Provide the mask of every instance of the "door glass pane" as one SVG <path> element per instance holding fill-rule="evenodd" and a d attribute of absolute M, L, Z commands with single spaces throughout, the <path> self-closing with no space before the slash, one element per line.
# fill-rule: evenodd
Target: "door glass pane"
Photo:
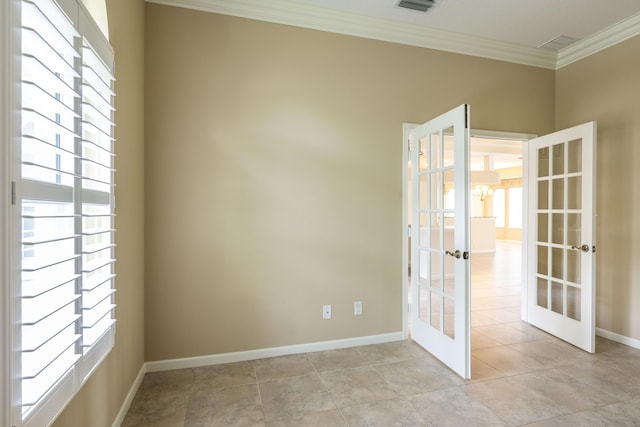
<path fill-rule="evenodd" d="M 545 210 L 549 208 L 549 182 L 545 180 L 538 182 L 538 210 Z"/>
<path fill-rule="evenodd" d="M 578 251 L 573 250 L 569 250 L 567 253 L 567 280 L 577 284 L 581 283 L 581 259 L 582 253 Z"/>
<path fill-rule="evenodd" d="M 430 307 L 431 308 L 430 319 L 431 320 L 430 325 L 435 329 L 440 330 L 441 320 L 441 296 L 435 292 L 431 292 L 430 295 L 431 302 Z"/>
<path fill-rule="evenodd" d="M 553 151 L 552 163 L 553 167 L 553 175 L 559 175 L 564 173 L 565 153 L 565 144 L 563 143 L 561 144 L 557 144 L 552 147 Z"/>
<path fill-rule="evenodd" d="M 543 275 L 547 276 L 549 274 L 548 269 L 548 246 L 538 246 L 537 261 L 538 266 L 537 273 Z"/>
<path fill-rule="evenodd" d="M 548 242 L 548 220 L 549 214 L 545 213 L 540 213 L 537 215 L 538 219 L 538 242 Z"/>
<path fill-rule="evenodd" d="M 551 256 L 551 274 L 553 278 L 563 279 L 563 254 L 564 250 L 559 248 L 552 248 L 551 251 L 552 258 Z"/>
<path fill-rule="evenodd" d="M 538 177 L 545 177 L 549 176 L 549 147 L 544 147 L 539 149 L 538 150 Z"/>
<path fill-rule="evenodd" d="M 430 270 L 430 285 L 432 289 L 442 290 L 441 289 L 442 284 L 441 279 L 441 272 L 443 259 L 443 255 L 438 251 L 432 251 L 430 259 L 431 259 Z"/>
<path fill-rule="evenodd" d="M 564 209 L 564 178 L 552 179 L 552 209 Z"/>
<path fill-rule="evenodd" d="M 426 210 L 428 207 L 428 174 L 419 175 L 419 179 L 418 198 L 419 198 L 418 203 L 418 208 L 421 210 Z"/>
<path fill-rule="evenodd" d="M 564 244 L 564 214 L 558 213 L 554 213 L 556 214 L 551 214 L 552 220 L 552 243 L 560 244 Z"/>
<path fill-rule="evenodd" d="M 418 247 L 428 247 L 428 215 L 422 212 L 419 216 L 418 239 Z"/>
<path fill-rule="evenodd" d="M 445 334 L 451 338 L 455 340 L 455 304 L 453 299 L 444 297 L 445 304 L 444 309 L 444 316 L 443 318 L 444 322 L 443 329 Z"/>
<path fill-rule="evenodd" d="M 569 177 L 567 180 L 567 209 L 581 209 L 582 191 L 581 185 L 582 183 L 582 179 L 581 175 L 576 177 Z"/>
<path fill-rule="evenodd" d="M 441 167 L 440 158 L 441 160 L 441 148 L 440 133 L 435 133 L 431 134 L 430 141 L 430 145 L 428 153 L 429 153 L 429 158 L 428 160 L 430 169 L 432 170 L 437 169 Z"/>
<path fill-rule="evenodd" d="M 577 140 L 571 141 L 568 144 L 568 173 L 582 172 L 582 139 Z"/>
<path fill-rule="evenodd" d="M 551 281 L 551 310 L 557 313 L 563 314 L 563 285 L 560 283 Z"/>
<path fill-rule="evenodd" d="M 429 174 L 431 179 L 431 196 L 432 196 L 430 209 L 444 209 L 443 192 L 443 172 L 433 172 Z"/>
<path fill-rule="evenodd" d="M 444 130 L 444 137 L 443 160 L 443 166 L 445 167 L 454 165 L 454 144 L 453 127 Z"/>
<path fill-rule="evenodd" d="M 427 323 L 428 321 L 428 292 L 425 287 L 419 286 L 419 290 L 418 313 L 418 318 L 423 321 Z"/>
<path fill-rule="evenodd" d="M 581 292 L 580 288 L 575 287 L 571 286 L 567 286 L 567 317 L 579 321 L 581 320 Z"/>
<path fill-rule="evenodd" d="M 582 243 L 581 242 L 581 214 L 567 214 L 567 240 L 566 244 L 570 246 L 574 245 L 579 247 Z"/>
<path fill-rule="evenodd" d="M 428 152 L 429 154 L 428 147 L 428 139 L 425 137 L 419 140 L 419 162 L 420 166 L 419 168 L 419 172 L 425 172 L 428 168 L 428 158 L 429 160 Z"/>
<path fill-rule="evenodd" d="M 419 250 L 419 264 L 418 269 L 419 279 L 420 283 L 426 283 L 428 277 L 429 271 L 428 259 L 429 261 L 429 250 Z"/>
<path fill-rule="evenodd" d="M 548 283 L 547 279 L 539 278 L 537 280 L 537 299 L 536 304 L 541 307 L 548 308 Z"/>

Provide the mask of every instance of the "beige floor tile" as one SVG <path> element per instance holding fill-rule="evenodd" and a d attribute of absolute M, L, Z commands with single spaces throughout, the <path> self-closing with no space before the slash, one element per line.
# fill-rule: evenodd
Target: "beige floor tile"
<path fill-rule="evenodd" d="M 170 427 L 183 425 L 192 388 L 192 384 L 177 384 L 173 387 L 168 383 L 164 382 L 160 384 L 147 385 L 137 393 L 131 405 L 123 423 L 124 427 L 135 426 L 155 426 Z"/>
<path fill-rule="evenodd" d="M 355 348 L 348 348 L 335 350 L 309 353 L 307 357 L 318 372 L 345 369 L 364 366 L 368 364 L 368 362 Z"/>
<path fill-rule="evenodd" d="M 371 364 L 378 364 L 395 362 L 410 359 L 424 357 L 430 354 L 427 352 L 414 342 L 409 340 L 402 341 L 356 347 L 355 348 L 362 356 L 365 360 Z"/>
<path fill-rule="evenodd" d="M 478 358 L 472 355 L 471 364 L 471 378 L 468 382 L 486 381 L 486 380 L 498 378 L 506 376 L 505 374 L 499 371 L 478 359 Z"/>
<path fill-rule="evenodd" d="M 588 362 L 592 359 L 589 353 L 556 339 L 548 339 L 544 340 L 532 341 L 509 345 L 508 348 L 516 350 L 523 354 L 533 358 L 542 364 L 543 367 L 548 368 Z"/>
<path fill-rule="evenodd" d="M 336 407 L 329 392 L 325 388 L 317 374 L 302 376 L 269 380 L 258 384 L 266 422 L 277 419 L 299 417 L 315 412 L 336 409 Z"/>
<path fill-rule="evenodd" d="M 233 363 L 194 368 L 194 390 L 212 390 L 239 385 L 256 383 L 256 377 L 253 362 L 240 362 L 238 363 Z"/>
<path fill-rule="evenodd" d="M 640 423 L 640 397 L 629 401 L 616 403 L 605 406 L 560 417 L 529 425 L 528 427 L 592 427 L 596 426 L 601 427 L 637 427 Z"/>
<path fill-rule="evenodd" d="M 535 391 L 550 399 L 569 412 L 577 412 L 612 403 L 618 401 L 615 397 L 580 382 L 569 375 L 563 372 L 563 367 L 558 369 L 544 370 L 516 376 L 509 378 L 515 383 L 530 390 Z"/>
<path fill-rule="evenodd" d="M 473 399 L 481 403 L 488 408 L 502 420 L 509 425 L 522 425 L 547 419 L 566 414 L 570 411 L 563 408 L 545 396 L 520 384 L 509 377 L 470 384 L 464 387 L 467 394 Z"/>
<path fill-rule="evenodd" d="M 474 328 L 476 331 L 481 333 L 487 337 L 492 339 L 502 344 L 512 344 L 535 340 L 538 339 L 535 335 L 503 324 L 498 325 L 481 326 Z"/>
<path fill-rule="evenodd" d="M 214 427 L 218 426 L 225 427 L 264 426 L 264 416 L 257 384 L 243 385 L 220 389 L 216 392 L 202 391 L 195 392 L 190 398 L 184 424 L 191 427 L 201 426 Z"/>
<path fill-rule="evenodd" d="M 414 407 L 424 420 L 426 426 L 442 427 L 449 426 L 501 426 L 506 425 L 490 409 L 478 401 L 472 398 L 466 393 L 462 387 L 453 387 L 417 395 L 409 398 Z"/>
<path fill-rule="evenodd" d="M 476 329 L 478 328 L 472 328 L 471 335 L 471 346 L 472 350 L 490 347 L 493 347 L 502 345 L 501 343 L 483 334 Z"/>
<path fill-rule="evenodd" d="M 254 363 L 254 367 L 257 381 L 264 381 L 272 379 L 307 375 L 316 371 L 306 355 L 290 355 L 257 360 Z"/>
<path fill-rule="evenodd" d="M 352 406 L 356 404 L 394 398 L 396 395 L 393 390 L 383 379 L 376 369 L 369 367 L 365 367 L 326 372 L 319 374 L 323 384 L 330 393 L 334 401 L 338 407 Z"/>
<path fill-rule="evenodd" d="M 329 426 L 334 427 L 348 427 L 348 424 L 339 410 L 331 410 L 325 411 L 311 413 L 304 416 L 287 419 L 283 419 L 267 422 L 265 427 L 325 427 Z"/>
<path fill-rule="evenodd" d="M 607 361 L 599 361 L 595 362 L 584 363 L 567 366 L 562 368 L 564 372 L 582 383 L 586 384 L 603 392 L 611 395 L 620 400 L 627 400 L 640 395 L 640 377 L 631 375 L 614 367 Z"/>
<path fill-rule="evenodd" d="M 362 404 L 341 409 L 343 414 L 350 427 L 383 427 L 394 426 L 413 427 L 424 426 L 425 422 L 419 415 L 408 401 L 401 399 L 388 400 Z"/>
<path fill-rule="evenodd" d="M 417 359 L 376 366 L 376 370 L 394 392 L 399 396 L 406 396 L 443 388 L 450 387 L 462 384 L 463 380 L 456 374 L 444 365 L 432 357 Z"/>
<path fill-rule="evenodd" d="M 504 346 L 500 347 L 493 347 L 472 351 L 472 355 L 497 370 L 507 375 L 512 375 L 529 372 L 542 369 L 543 365 L 538 361 L 515 350 Z"/>

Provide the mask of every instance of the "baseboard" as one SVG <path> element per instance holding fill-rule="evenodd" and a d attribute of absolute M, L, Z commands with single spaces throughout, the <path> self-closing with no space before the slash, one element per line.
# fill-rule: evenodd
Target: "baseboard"
<path fill-rule="evenodd" d="M 327 341 L 296 345 L 269 348 L 238 352 L 211 355 L 176 359 L 158 361 L 146 362 L 146 372 L 156 372 L 221 364 L 245 361 L 287 355 L 338 349 L 404 340 L 402 332 Z"/>
<path fill-rule="evenodd" d="M 139 372 L 126 397 L 111 427 L 120 427 L 127 413 L 138 390 L 143 380 L 145 373 L 147 372 L 146 363 L 143 363 Z"/>
<path fill-rule="evenodd" d="M 623 344 L 624 344 L 637 349 L 640 349 L 640 340 L 635 339 L 628 337 L 609 331 L 600 328 L 596 328 L 596 335 L 600 336 L 607 339 Z"/>

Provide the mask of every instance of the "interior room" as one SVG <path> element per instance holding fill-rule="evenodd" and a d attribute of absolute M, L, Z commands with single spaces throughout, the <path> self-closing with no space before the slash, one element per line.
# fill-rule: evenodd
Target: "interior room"
<path fill-rule="evenodd" d="M 227 425 L 249 413 L 252 425 L 355 425 L 391 422 L 384 414 L 404 413 L 415 426 L 444 419 L 457 411 L 446 402 L 465 402 L 469 419 L 516 425 L 546 422 L 559 426 L 599 419 L 603 425 L 624 425 L 640 418 L 640 264 L 640 228 L 638 224 L 640 173 L 634 162 L 640 155 L 640 4 L 628 0 L 597 14 L 577 1 L 546 17 L 569 26 L 543 40 L 524 40 L 529 28 L 548 22 L 529 9 L 523 13 L 506 0 L 491 14 L 520 36 L 505 41 L 498 28 L 474 17 L 445 28 L 420 25 L 420 14 L 403 21 L 396 1 L 377 1 L 383 15 L 357 13 L 353 2 L 341 8 L 329 0 L 226 1 L 222 0 L 80 0 L 112 45 L 114 58 L 115 279 L 114 346 L 89 375 L 75 380 L 77 390 L 55 415 L 52 426 L 188 425 L 199 414 L 213 422 L 211 385 L 239 392 L 226 402 L 245 401 L 216 421 Z M 522 260 L 517 250 L 521 234 L 517 218 L 522 182 L 512 158 L 483 147 L 473 159 L 473 171 L 499 173 L 499 178 L 479 177 L 470 192 L 474 218 L 495 223 L 495 238 L 480 238 L 472 292 L 472 380 L 462 380 L 406 337 L 403 186 L 403 123 L 423 123 L 461 104 L 470 105 L 470 128 L 540 136 L 591 121 L 597 121 L 595 208 L 596 353 L 591 355 L 524 324 L 516 298 L 523 281 L 513 270 Z M 16 383 L 14 281 L 20 266 L 19 213 L 6 202 L 0 211 L 2 294 L 0 424 L 22 426 L 13 389 Z M 17 127 L 11 100 L 16 80 L 11 59 L 16 0 L 0 4 L 0 55 L 1 198 L 10 200 L 20 165 L 11 142 Z M 289 412 L 276 405 L 312 390 L 313 396 Z M 541 45 L 567 31 L 573 44 L 553 50 Z M 436 0 L 432 15 L 441 7 L 456 13 L 454 0 Z M 593 24 L 581 34 L 572 23 Z M 421 381 L 401 383 L 408 372 Z M 487 34 L 463 33 L 460 26 Z M 149 390 L 160 391 L 163 397 L 150 397 Z M 360 314 L 354 314 L 354 302 L 360 302 Z M 544 384 L 558 385 L 552 393 Z"/>

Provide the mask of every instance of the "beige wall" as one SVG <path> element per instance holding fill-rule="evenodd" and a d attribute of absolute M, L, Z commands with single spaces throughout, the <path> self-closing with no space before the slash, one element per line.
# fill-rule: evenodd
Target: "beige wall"
<path fill-rule="evenodd" d="M 118 228 L 116 239 L 117 305 L 116 314 L 118 321 L 115 347 L 53 425 L 60 427 L 94 427 L 111 426 L 144 361 L 144 232 L 144 179 L 143 79 L 144 17 L 144 0 L 107 0 L 107 7 L 109 16 L 110 40 L 115 51 L 116 71 L 116 166 L 117 170 L 116 181 L 116 224 Z"/>
<path fill-rule="evenodd" d="M 597 321 L 597 327 L 639 340 L 640 334 L 640 232 L 638 187 L 640 189 L 640 170 L 637 165 L 640 153 L 640 37 L 636 37 L 561 69 L 557 73 L 556 90 L 556 124 L 558 129 L 593 120 L 598 121 L 597 180 Z"/>
<path fill-rule="evenodd" d="M 145 85 L 146 268 L 145 317 L 146 361 L 162 360 L 388 333 L 401 331 L 401 213 L 402 123 L 424 121 L 462 103 L 470 103 L 473 128 L 544 134 L 554 129 L 554 71 L 400 45 L 157 5 L 146 5 L 146 64 Z M 333 304 L 333 320 L 321 321 L 321 305 Z M 353 317 L 353 301 L 364 301 L 364 316 Z"/>

